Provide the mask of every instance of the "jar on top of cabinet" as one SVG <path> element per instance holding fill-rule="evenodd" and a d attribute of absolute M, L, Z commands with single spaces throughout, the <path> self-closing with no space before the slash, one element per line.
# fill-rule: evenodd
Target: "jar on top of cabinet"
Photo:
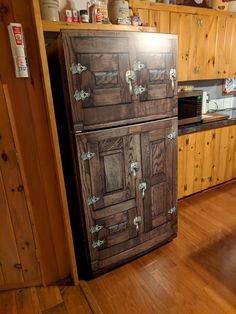
<path fill-rule="evenodd" d="M 46 20 L 55 21 L 59 21 L 59 0 L 40 0 L 40 5 L 42 18 Z"/>
<path fill-rule="evenodd" d="M 129 17 L 129 6 L 128 1 L 122 0 L 111 0 L 113 1 L 109 1 L 108 8 L 109 20 L 110 18 L 111 23 L 116 24 L 117 24 L 119 19 L 125 19 Z"/>
<path fill-rule="evenodd" d="M 212 8 L 217 10 L 226 11 L 228 10 L 228 0 L 213 0 L 212 3 Z"/>

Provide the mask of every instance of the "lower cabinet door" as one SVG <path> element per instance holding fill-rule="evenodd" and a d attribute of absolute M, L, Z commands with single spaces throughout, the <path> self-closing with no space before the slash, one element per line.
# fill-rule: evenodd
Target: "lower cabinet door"
<path fill-rule="evenodd" d="M 147 251 L 168 239 L 176 232 L 176 153 L 177 119 L 173 118 L 165 120 L 145 123 L 76 135 L 78 163 L 80 171 L 80 179 L 83 201 L 83 209 L 84 223 L 90 255 L 92 271 L 95 273 L 112 267 Z"/>
<path fill-rule="evenodd" d="M 176 213 L 177 199 L 176 185 L 177 169 L 177 121 L 172 119 L 168 119 L 157 122 L 155 126 L 150 127 L 150 126 L 143 127 L 141 135 L 142 176 L 142 180 L 139 184 L 139 190 L 143 192 L 144 212 L 144 225 L 145 233 L 166 223 L 170 220 L 172 220 Z M 145 191 L 142 190 L 142 185 L 145 185 Z"/>

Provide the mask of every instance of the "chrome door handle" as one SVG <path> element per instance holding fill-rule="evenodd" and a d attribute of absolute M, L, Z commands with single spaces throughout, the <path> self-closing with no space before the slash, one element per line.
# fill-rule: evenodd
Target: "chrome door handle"
<path fill-rule="evenodd" d="M 146 182 L 141 182 L 138 187 L 140 192 L 141 192 L 142 196 L 142 198 L 144 198 L 146 189 L 147 189 L 147 185 Z"/>
<path fill-rule="evenodd" d="M 133 177 L 136 177 L 137 171 L 139 170 L 139 166 L 137 161 L 132 161 L 130 165 L 130 171 L 133 175 Z"/>
<path fill-rule="evenodd" d="M 133 94 L 133 88 L 132 84 L 135 80 L 135 72 L 131 70 L 127 70 L 126 73 L 126 82 L 128 83 L 129 87 L 129 92 L 132 97 Z"/>
<path fill-rule="evenodd" d="M 176 69 L 172 68 L 171 70 L 170 68 L 170 77 L 172 89 L 173 92 L 175 88 L 176 74 Z"/>
<path fill-rule="evenodd" d="M 139 223 L 140 225 L 142 218 L 141 220 L 141 216 L 136 216 L 133 221 L 133 225 L 134 224 L 136 228 L 136 231 L 138 234 L 139 230 Z"/>

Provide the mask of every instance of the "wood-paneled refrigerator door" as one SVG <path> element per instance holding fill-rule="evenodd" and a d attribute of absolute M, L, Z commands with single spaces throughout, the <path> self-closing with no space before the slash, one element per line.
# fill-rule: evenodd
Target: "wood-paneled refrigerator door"
<path fill-rule="evenodd" d="M 91 262 L 91 268 L 94 274 L 104 271 L 127 260 L 144 253 L 170 239 L 176 235 L 176 182 L 175 178 L 176 164 L 176 132 L 177 122 L 175 118 L 165 120 L 133 125 L 128 127 L 122 127 L 76 135 L 77 153 L 82 185 L 84 226 L 86 233 Z"/>
<path fill-rule="evenodd" d="M 108 31 L 72 31 L 64 30 L 59 41 L 61 49 L 61 60 L 64 65 L 64 76 L 68 79 L 65 83 L 65 93 L 69 112 L 72 118 L 73 127 L 74 131 L 83 131 L 129 124 L 174 116 L 177 112 L 176 100 L 177 94 L 176 60 L 177 40 L 175 35 L 169 35 L 153 33 L 120 32 Z"/>

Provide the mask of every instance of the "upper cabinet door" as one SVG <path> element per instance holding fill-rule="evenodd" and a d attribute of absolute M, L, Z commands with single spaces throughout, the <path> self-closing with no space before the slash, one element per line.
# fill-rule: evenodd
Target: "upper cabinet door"
<path fill-rule="evenodd" d="M 236 17 L 232 15 L 228 16 L 229 15 L 218 16 L 218 26 L 217 30 L 218 34 L 217 39 L 217 50 L 216 48 L 217 55 L 217 59 L 216 57 L 217 63 L 218 73 L 217 77 L 221 78 L 225 78 L 236 77 L 236 60 L 235 56 L 236 46 Z"/>
<path fill-rule="evenodd" d="M 141 119 L 150 120 L 157 118 L 169 117 L 176 114 L 176 63 L 175 56 L 177 52 L 176 41 L 176 36 L 153 33 L 119 32 L 107 31 L 62 31 L 62 43 L 67 79 L 69 90 L 69 96 L 73 122 L 75 130 L 85 130 L 103 128 L 111 126 L 137 122 Z M 167 103 L 163 99 L 168 97 Z"/>
<path fill-rule="evenodd" d="M 195 23 L 195 16 L 192 14 L 171 12 L 170 17 L 170 33 L 178 35 L 178 81 L 185 81 L 191 78 L 196 62 L 197 35 L 197 29 Z"/>
<path fill-rule="evenodd" d="M 218 72 L 216 59 L 217 43 L 218 39 L 217 34 L 218 17 L 211 15 L 202 15 L 186 13 L 176 13 L 172 12 L 170 20 L 170 30 L 172 34 L 178 34 L 179 41 L 178 44 L 178 57 L 179 81 L 206 79 L 216 78 Z"/>

